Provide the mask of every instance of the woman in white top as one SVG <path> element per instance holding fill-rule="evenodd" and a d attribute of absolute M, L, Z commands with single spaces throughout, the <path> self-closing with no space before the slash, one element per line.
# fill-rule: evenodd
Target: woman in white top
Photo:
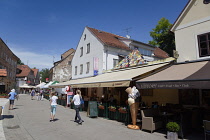
<path fill-rule="evenodd" d="M 54 122 L 55 112 L 56 114 L 57 101 L 58 97 L 54 95 L 56 94 L 55 93 L 53 91 L 52 96 L 50 99 L 51 109 L 51 115 L 50 122 Z"/>
<path fill-rule="evenodd" d="M 76 96 L 75 94 L 71 102 L 74 102 L 76 114 L 75 117 L 75 122 L 79 122 L 77 123 L 82 124 L 82 122 L 84 122 L 81 118 L 79 113 L 80 107 L 80 101 L 81 103 L 80 98 L 81 92 L 82 91 L 78 90 L 76 92 Z M 77 119 L 78 117 L 78 121 Z"/>

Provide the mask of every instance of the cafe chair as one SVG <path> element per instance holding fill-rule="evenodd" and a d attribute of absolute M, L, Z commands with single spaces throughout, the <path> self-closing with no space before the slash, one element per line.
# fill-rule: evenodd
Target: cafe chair
<path fill-rule="evenodd" d="M 203 121 L 204 130 L 205 140 L 206 140 L 208 134 L 209 136 L 210 134 L 210 121 L 204 120 Z"/>
<path fill-rule="evenodd" d="M 152 133 L 153 131 L 157 129 L 162 128 L 162 121 L 159 115 L 158 109 L 147 109 L 145 110 L 141 110 L 142 120 L 142 125 L 141 130 L 148 130 Z"/>

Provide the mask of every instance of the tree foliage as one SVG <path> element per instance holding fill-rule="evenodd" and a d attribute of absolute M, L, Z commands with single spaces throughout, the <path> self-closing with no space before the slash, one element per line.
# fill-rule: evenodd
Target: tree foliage
<path fill-rule="evenodd" d="M 174 34 L 169 31 L 172 25 L 169 21 L 169 20 L 165 18 L 161 18 L 158 22 L 158 23 L 154 29 L 152 29 L 151 33 L 150 31 L 150 35 L 153 39 L 153 40 L 148 42 L 150 43 L 148 44 L 156 46 L 163 50 L 169 54 L 169 56 L 173 56 L 173 50 L 175 50 L 175 39 Z"/>
<path fill-rule="evenodd" d="M 20 65 L 24 65 L 24 63 L 19 59 L 18 58 L 17 64 Z"/>
<path fill-rule="evenodd" d="M 51 71 L 47 68 L 44 68 L 46 69 L 42 69 L 40 72 L 41 80 L 41 82 L 46 82 L 46 78 L 49 78 L 50 72 Z"/>

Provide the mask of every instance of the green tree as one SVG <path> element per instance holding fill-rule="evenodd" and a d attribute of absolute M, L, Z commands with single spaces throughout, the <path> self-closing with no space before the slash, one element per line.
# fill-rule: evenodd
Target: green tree
<path fill-rule="evenodd" d="M 17 64 L 20 65 L 24 65 L 24 63 L 19 59 L 18 58 Z"/>
<path fill-rule="evenodd" d="M 41 80 L 42 82 L 46 82 L 46 78 L 49 78 L 50 70 L 47 68 L 43 69 L 40 71 Z"/>
<path fill-rule="evenodd" d="M 158 23 L 154 29 L 152 29 L 151 33 L 150 31 L 150 35 L 153 39 L 153 40 L 148 42 L 150 43 L 148 44 L 156 46 L 163 50 L 169 54 L 169 56 L 173 56 L 173 50 L 175 50 L 175 39 L 174 34 L 170 32 L 170 29 L 172 25 L 169 21 L 169 20 L 165 18 L 161 18 L 158 22 Z"/>

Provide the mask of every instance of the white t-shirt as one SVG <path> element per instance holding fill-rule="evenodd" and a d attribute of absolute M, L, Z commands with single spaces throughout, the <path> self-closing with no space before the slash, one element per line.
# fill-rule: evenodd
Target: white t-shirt
<path fill-rule="evenodd" d="M 56 96 L 52 96 L 51 99 L 51 105 L 57 105 L 57 101 L 58 97 Z"/>
<path fill-rule="evenodd" d="M 80 97 L 77 93 L 77 95 L 74 95 L 73 99 L 74 103 L 74 105 L 80 105 Z"/>

